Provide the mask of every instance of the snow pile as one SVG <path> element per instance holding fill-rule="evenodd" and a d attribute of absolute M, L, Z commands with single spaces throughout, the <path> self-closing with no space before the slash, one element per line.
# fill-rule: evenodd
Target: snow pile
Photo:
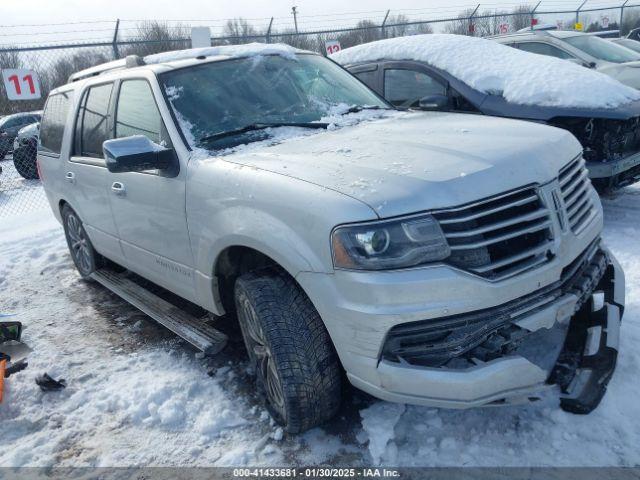
<path fill-rule="evenodd" d="M 375 465 L 379 465 L 383 457 L 388 451 L 392 452 L 389 459 L 393 465 L 397 456 L 397 448 L 393 441 L 395 435 L 394 428 L 405 410 L 405 406 L 402 404 L 379 402 L 359 412 L 361 414 L 363 431 L 369 441 L 368 448 Z"/>
<path fill-rule="evenodd" d="M 144 60 L 146 64 L 157 64 L 180 60 L 195 58 L 201 56 L 208 57 L 217 56 L 240 57 L 249 57 L 265 55 L 278 55 L 290 59 L 295 59 L 295 55 L 306 51 L 283 44 L 272 44 L 250 43 L 241 45 L 230 45 L 189 49 L 166 52 L 146 56 Z"/>
<path fill-rule="evenodd" d="M 384 59 L 422 61 L 447 72 L 478 91 L 491 94 L 500 94 L 508 101 L 516 104 L 584 108 L 613 108 L 640 99 L 640 92 L 606 75 L 580 66 L 568 61 L 522 51 L 493 41 L 480 38 L 448 34 L 428 34 L 382 40 L 349 48 L 332 55 L 331 58 L 344 65 Z"/>

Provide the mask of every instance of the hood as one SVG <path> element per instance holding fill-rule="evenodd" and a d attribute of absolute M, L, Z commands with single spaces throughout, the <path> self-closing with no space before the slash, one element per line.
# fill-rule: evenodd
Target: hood
<path fill-rule="evenodd" d="M 39 125 L 40 127 L 39 121 L 38 123 L 34 123 L 26 126 L 19 130 L 18 134 L 18 138 L 27 137 L 37 137 L 39 133 Z"/>
<path fill-rule="evenodd" d="M 337 191 L 366 203 L 382 218 L 459 205 L 534 183 L 545 183 L 556 177 L 561 167 L 581 153 L 581 146 L 573 136 L 564 130 L 528 122 L 474 115 L 428 112 L 410 112 L 375 121 L 363 122 L 357 125 L 290 139 L 279 144 L 259 149 L 242 151 L 226 156 L 224 160 L 285 175 Z"/>
<path fill-rule="evenodd" d="M 605 63 L 599 66 L 597 70 L 614 78 L 625 85 L 638 89 L 640 89 L 640 61 L 636 61 L 632 62 L 629 62 L 617 64 L 618 63 Z"/>

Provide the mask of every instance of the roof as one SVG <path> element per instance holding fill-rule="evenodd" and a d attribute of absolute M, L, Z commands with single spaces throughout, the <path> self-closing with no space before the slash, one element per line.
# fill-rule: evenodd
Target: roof
<path fill-rule="evenodd" d="M 640 91 L 629 87 L 608 76 L 564 60 L 512 48 L 495 41 L 474 37 L 446 34 L 427 34 L 382 40 L 349 48 L 332 55 L 331 58 L 344 65 L 381 60 L 411 60 L 423 62 L 444 71 L 479 92 L 502 95 L 507 101 L 516 104 L 555 107 L 586 108 L 614 108 L 640 99 Z"/>
<path fill-rule="evenodd" d="M 283 44 L 273 44 L 251 43 L 240 45 L 230 45 L 200 48 L 171 51 L 147 56 L 143 58 L 136 55 L 130 55 L 125 58 L 105 63 L 76 72 L 69 77 L 69 83 L 96 76 L 104 73 L 150 65 L 174 65 L 180 61 L 180 66 L 186 66 L 197 63 L 204 59 L 211 60 L 250 57 L 262 55 L 278 55 L 290 58 L 299 53 L 313 53 Z"/>

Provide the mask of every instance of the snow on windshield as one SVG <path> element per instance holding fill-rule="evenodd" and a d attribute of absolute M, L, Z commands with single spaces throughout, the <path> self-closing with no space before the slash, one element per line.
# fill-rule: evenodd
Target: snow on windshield
<path fill-rule="evenodd" d="M 250 43 L 242 45 L 230 45 L 190 49 L 173 51 L 150 55 L 144 58 L 145 64 L 155 64 L 187 59 L 203 56 L 207 57 L 216 56 L 243 57 L 250 57 L 264 55 L 278 55 L 290 59 L 294 59 L 296 53 L 300 53 L 305 51 L 283 44 L 272 44 Z"/>
<path fill-rule="evenodd" d="M 490 40 L 450 34 L 428 34 L 382 40 L 346 49 L 330 57 L 343 65 L 385 59 L 422 61 L 447 72 L 476 90 L 491 94 L 500 94 L 509 102 L 526 105 L 586 108 L 613 108 L 640 99 L 640 92 L 606 75 L 563 60 L 522 51 Z"/>

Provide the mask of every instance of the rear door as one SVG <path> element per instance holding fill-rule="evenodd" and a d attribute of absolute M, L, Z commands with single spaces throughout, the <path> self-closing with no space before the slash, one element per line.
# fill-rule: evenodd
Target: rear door
<path fill-rule="evenodd" d="M 64 175 L 70 204 L 79 215 L 92 242 L 97 251 L 115 261 L 120 261 L 123 256 L 110 203 L 109 186 L 109 178 L 102 150 L 102 143 L 112 136 L 112 121 L 110 110 L 113 100 L 114 82 L 94 84 L 84 90 L 76 114 L 72 154 L 67 161 Z"/>
<path fill-rule="evenodd" d="M 168 172 L 153 170 L 141 172 L 109 173 L 110 200 L 127 265 L 132 270 L 188 299 L 194 299 L 194 282 L 193 261 L 186 219 L 185 196 L 186 163 Z M 120 81 L 115 108 L 114 134 L 117 139 L 142 134 L 158 145 L 168 148 L 174 148 L 165 126 L 152 87 L 156 78 L 129 78 Z"/>

